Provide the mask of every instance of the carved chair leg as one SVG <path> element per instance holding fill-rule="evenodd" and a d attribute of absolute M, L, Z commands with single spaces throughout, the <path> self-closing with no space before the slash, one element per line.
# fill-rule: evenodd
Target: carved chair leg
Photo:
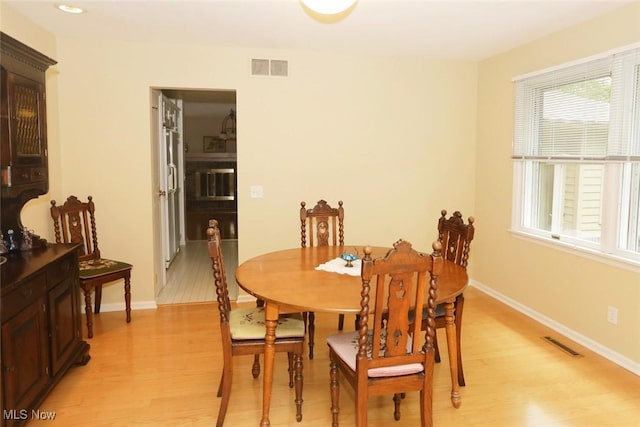
<path fill-rule="evenodd" d="M 93 327 L 92 316 L 93 318 L 91 299 L 91 286 L 82 286 L 83 290 L 85 302 L 85 312 L 86 316 L 87 330 L 88 338 L 93 338 Z"/>
<path fill-rule="evenodd" d="M 461 335 L 462 319 L 464 304 L 464 298 L 463 293 L 456 298 L 455 306 L 456 326 L 457 355 L 458 375 L 458 383 L 460 386 L 464 386 L 467 384 L 465 382 L 463 368 L 461 352 Z"/>
<path fill-rule="evenodd" d="M 259 376 L 260 372 L 260 358 L 259 354 L 255 354 L 254 357 L 254 361 L 252 367 L 252 374 L 253 378 L 257 378 Z M 265 306 L 264 305 L 264 300 L 258 299 L 256 301 L 256 307 L 260 308 Z"/>
<path fill-rule="evenodd" d="M 330 387 L 331 403 L 332 423 L 332 427 L 338 427 L 339 405 L 339 389 L 338 372 L 337 363 L 332 359 L 330 362 Z"/>
<path fill-rule="evenodd" d="M 294 353 L 290 352 L 287 353 L 288 359 L 288 364 L 289 384 L 289 388 L 293 388 L 294 384 Z"/>
<path fill-rule="evenodd" d="M 394 418 L 396 421 L 400 420 L 401 416 L 400 409 L 400 404 L 402 399 L 402 395 L 401 393 L 397 393 L 393 395 L 394 407 Z"/>
<path fill-rule="evenodd" d="M 252 374 L 253 378 L 257 378 L 259 376 L 260 372 L 260 358 L 259 354 L 255 354 L 254 357 L 254 361 L 252 367 Z"/>
<path fill-rule="evenodd" d="M 296 415 L 296 419 L 299 423 L 302 419 L 302 405 L 303 401 L 302 397 L 303 383 L 303 370 L 302 351 L 299 353 L 295 353 L 294 357 L 295 375 L 295 393 Z"/>
<path fill-rule="evenodd" d="M 126 306 L 126 322 L 129 323 L 131 322 L 131 294 L 130 290 L 131 286 L 130 281 L 130 277 L 129 275 L 125 277 L 124 284 L 125 308 Z"/>
<path fill-rule="evenodd" d="M 309 312 L 308 315 L 308 337 L 309 355 L 309 359 L 313 359 L 314 342 L 315 324 L 315 313 L 313 312 Z"/>

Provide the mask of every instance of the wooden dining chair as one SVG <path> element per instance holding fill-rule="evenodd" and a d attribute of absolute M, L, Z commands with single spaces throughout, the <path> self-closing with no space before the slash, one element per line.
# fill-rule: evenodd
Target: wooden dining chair
<path fill-rule="evenodd" d="M 217 394 L 221 399 L 216 425 L 218 427 L 223 425 L 230 397 L 233 372 L 233 357 L 238 356 L 263 354 L 265 347 L 265 316 L 263 307 L 239 308 L 231 309 L 221 244 L 221 238 L 217 220 L 211 219 L 206 232 L 208 243 L 208 250 L 211 260 L 220 318 L 220 323 L 223 357 L 223 370 Z M 302 373 L 303 367 L 302 356 L 304 352 L 305 325 L 301 314 L 293 314 L 280 316 L 276 330 L 275 352 L 287 352 L 289 365 L 289 387 L 295 387 L 296 418 L 299 423 L 302 419 L 302 396 L 303 378 Z M 253 377 L 257 377 L 255 370 Z"/>
<path fill-rule="evenodd" d="M 433 377 L 435 358 L 434 340 L 435 334 L 435 313 L 438 276 L 442 273 L 443 261 L 440 242 L 434 242 L 432 255 L 417 252 L 408 241 L 398 240 L 384 257 L 372 259 L 370 247 L 365 248 L 361 272 L 361 309 L 359 315 L 359 327 L 357 331 L 329 336 L 327 340 L 330 360 L 330 383 L 332 426 L 338 426 L 339 408 L 339 378 L 340 372 L 355 391 L 356 427 L 368 426 L 367 403 L 370 396 L 394 394 L 394 420 L 400 420 L 400 396 L 409 391 L 420 391 L 421 426 L 432 426 Z M 424 301 L 426 296 L 429 328 L 423 334 L 420 322 L 410 322 L 409 313 L 416 301 Z M 375 319 L 375 313 L 384 313 L 388 315 L 385 323 Z"/>
<path fill-rule="evenodd" d="M 305 200 L 301 202 L 300 214 L 301 230 L 301 247 L 328 246 L 344 246 L 344 210 L 342 201 L 338 201 L 338 208 L 332 208 L 326 201 L 321 199 L 317 203 L 313 208 L 307 209 Z M 307 321 L 308 333 L 309 358 L 313 359 L 315 323 L 315 312 L 304 313 Z M 343 330 L 344 320 L 344 314 L 339 314 L 338 325 L 339 330 Z"/>
<path fill-rule="evenodd" d="M 475 229 L 474 224 L 475 220 L 473 216 L 470 216 L 466 225 L 459 211 L 455 211 L 449 218 L 446 218 L 447 212 L 444 208 L 441 212 L 441 216 L 438 221 L 438 240 L 442 246 L 444 259 L 451 261 L 461 266 L 466 269 L 468 264 L 470 249 L 470 244 L 474 237 Z M 464 303 L 464 297 L 461 293 L 456 299 L 454 303 L 454 311 L 456 332 L 457 354 L 457 362 L 458 383 L 461 387 L 466 385 L 464 375 L 461 351 L 461 337 Z M 438 329 L 446 327 L 444 304 L 439 304 L 436 309 L 436 328 Z M 441 359 L 438 344 L 437 335 L 434 342 L 435 350 L 435 361 L 440 363 Z M 426 331 L 427 325 L 427 319 L 423 311 L 422 329 Z"/>
<path fill-rule="evenodd" d="M 465 224 L 460 212 L 456 211 L 447 219 L 447 211 L 442 209 L 438 224 L 438 240 L 442 246 L 444 259 L 454 262 L 466 269 L 469 260 L 470 244 L 474 237 L 475 231 L 474 224 L 475 220 L 472 216 L 467 219 L 469 223 Z M 464 296 L 460 293 L 454 302 L 454 317 L 456 332 L 457 356 L 457 381 L 460 386 L 466 386 L 461 353 L 461 337 L 464 303 Z M 439 304 L 436 309 L 436 329 L 446 328 L 445 308 L 444 304 Z M 442 362 L 438 344 L 437 334 L 434 341 L 436 363 Z M 422 313 L 422 331 L 426 330 L 428 326 L 428 321 L 426 307 Z M 412 322 L 415 317 L 412 311 L 409 316 Z"/>
<path fill-rule="evenodd" d="M 102 286 L 120 280 L 124 280 L 124 294 L 125 300 L 126 322 L 131 323 L 131 285 L 130 281 L 132 265 L 128 263 L 102 257 L 98 244 L 95 216 L 95 207 L 92 196 L 88 196 L 88 202 L 82 202 L 72 195 L 68 197 L 63 205 L 58 206 L 55 200 L 51 201 L 50 213 L 53 220 L 55 239 L 57 243 L 78 243 L 82 244 L 79 257 L 79 281 L 84 294 L 86 319 L 89 339 L 93 337 L 93 320 L 91 298 L 91 292 L 95 289 L 95 297 L 93 313 L 98 314 L 101 306 Z"/>

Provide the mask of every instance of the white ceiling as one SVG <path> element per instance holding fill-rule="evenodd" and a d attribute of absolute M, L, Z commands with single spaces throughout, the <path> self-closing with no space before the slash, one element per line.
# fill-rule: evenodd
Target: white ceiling
<path fill-rule="evenodd" d="M 321 22 L 313 16 L 296 0 L 160 0 L 67 1 L 86 10 L 81 16 L 61 13 L 53 6 L 64 0 L 0 0 L 5 4 L 52 33 L 60 36 L 121 39 L 135 41 L 155 41 L 236 47 L 317 50 L 329 50 L 335 52 L 418 56 L 439 59 L 481 60 L 604 13 L 636 0 L 413 0 L 359 0 L 349 14 L 336 22 Z"/>

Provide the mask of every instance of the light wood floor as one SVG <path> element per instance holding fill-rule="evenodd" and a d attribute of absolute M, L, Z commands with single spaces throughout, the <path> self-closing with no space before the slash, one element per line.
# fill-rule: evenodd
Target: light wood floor
<path fill-rule="evenodd" d="M 168 304 L 216 301 L 215 288 L 211 282 L 212 278 L 211 263 L 208 253 L 206 240 L 193 240 L 186 243 L 175 257 L 167 271 L 167 283 L 160 293 L 157 298 L 157 304 Z M 236 300 L 238 292 L 238 288 L 235 279 L 235 273 L 238 261 L 238 241 L 233 239 L 223 240 L 221 244 L 228 281 L 230 300 Z"/>
<path fill-rule="evenodd" d="M 449 399 L 450 382 L 446 352 L 442 363 L 436 365 L 434 384 L 434 422 L 436 426 L 638 426 L 640 422 L 640 378 L 574 343 L 474 289 L 466 291 L 463 337 L 464 362 L 467 386 L 461 388 L 462 406 L 454 410 Z M 221 372 L 218 313 L 215 303 L 163 305 L 156 310 L 134 310 L 132 323 L 126 324 L 122 313 L 106 312 L 95 316 L 94 338 L 90 340 L 92 358 L 88 365 L 72 368 L 53 392 L 40 406 L 40 410 L 56 412 L 55 421 L 31 421 L 28 426 L 214 426 L 220 401 L 216 396 Z M 336 331 L 337 316 L 318 313 L 316 320 L 316 359 L 304 361 L 303 421 L 296 424 L 293 391 L 287 387 L 286 356 L 277 354 L 271 414 L 272 426 L 330 426 L 330 407 L 328 361 L 325 336 Z M 254 381 L 250 373 L 251 357 L 239 357 L 234 365 L 233 389 L 225 426 L 258 426 L 260 417 L 262 377 Z M 370 427 L 419 425 L 417 393 L 409 393 L 402 405 L 402 420 L 394 423 L 391 397 L 371 398 L 369 406 Z M 341 387 L 341 426 L 354 426 L 354 393 L 347 384 Z M 583 357 L 572 357 L 541 339 L 548 334 L 581 353 Z M 353 317 L 347 316 L 345 325 L 353 325 Z"/>

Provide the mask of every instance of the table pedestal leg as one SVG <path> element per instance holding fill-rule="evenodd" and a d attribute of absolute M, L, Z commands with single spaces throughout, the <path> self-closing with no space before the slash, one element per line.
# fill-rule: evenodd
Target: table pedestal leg
<path fill-rule="evenodd" d="M 277 325 L 278 313 L 278 307 L 267 302 L 265 309 L 265 319 L 266 329 L 265 342 L 264 365 L 263 390 L 263 398 L 262 417 L 260 425 L 262 427 L 270 426 L 269 414 L 272 388 L 275 353 L 275 334 Z"/>
<path fill-rule="evenodd" d="M 461 398 L 459 392 L 459 388 L 457 370 L 457 346 L 455 322 L 454 311 L 454 302 L 447 302 L 445 305 L 445 324 L 449 361 L 450 371 L 452 384 L 451 395 L 451 400 L 454 407 L 459 408 L 461 404 Z"/>

